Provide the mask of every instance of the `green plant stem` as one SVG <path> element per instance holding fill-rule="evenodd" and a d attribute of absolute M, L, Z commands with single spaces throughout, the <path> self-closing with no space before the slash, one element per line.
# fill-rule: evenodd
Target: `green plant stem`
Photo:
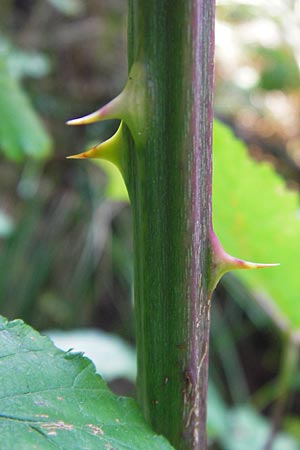
<path fill-rule="evenodd" d="M 209 233 L 211 226 L 211 155 L 213 110 L 214 0 L 129 0 L 128 48 L 129 58 L 129 71 L 135 61 L 142 63 L 145 70 L 145 95 L 144 140 L 138 144 L 134 142 L 128 129 L 126 130 L 129 147 L 126 157 L 126 181 L 132 205 L 134 236 L 135 298 L 138 362 L 138 397 L 145 416 L 156 431 L 165 435 L 177 450 L 206 449 L 206 399 L 208 370 L 210 303 L 208 291 L 210 254 Z"/>

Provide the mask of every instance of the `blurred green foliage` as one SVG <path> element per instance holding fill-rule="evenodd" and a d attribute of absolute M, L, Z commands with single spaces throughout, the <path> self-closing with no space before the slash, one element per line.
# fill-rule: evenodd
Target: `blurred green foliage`
<path fill-rule="evenodd" d="M 124 7 L 120 4 L 103 4 L 99 7 L 98 2 L 65 1 L 33 2 L 8 0 L 0 4 L 2 26 L 0 79 L 3 85 L 0 95 L 1 122 L 0 129 L 0 152 L 20 163 L 16 166 L 6 159 L 1 159 L 0 172 L 0 297 L 1 313 L 11 318 L 21 317 L 38 328 L 75 326 L 93 324 L 117 330 L 132 338 L 132 315 L 127 313 L 131 299 L 132 265 L 130 255 L 131 241 L 129 208 L 120 203 L 111 204 L 105 197 L 106 178 L 98 169 L 76 165 L 64 160 L 64 156 L 88 140 L 111 134 L 112 124 L 105 124 L 77 132 L 64 126 L 65 120 L 93 99 L 96 105 L 107 100 L 107 96 L 123 82 L 121 73 L 111 77 L 116 62 L 110 59 L 110 51 L 122 52 L 125 64 L 125 43 L 118 47 L 118 35 L 123 19 Z M 96 61 L 95 54 L 107 55 Z M 55 149 L 51 159 L 50 146 Z M 92 67 L 90 73 L 85 72 L 87 67 Z M 122 57 L 117 63 L 122 66 Z"/>
<path fill-rule="evenodd" d="M 47 70 L 47 66 L 45 60 L 37 55 L 31 57 L 20 51 L 17 53 L 11 51 L 9 45 L 2 41 L 2 46 L 0 50 L 0 113 L 1 117 L 0 126 L 0 149 L 4 152 L 6 156 L 14 160 L 19 161 L 27 156 L 42 159 L 49 157 L 51 148 L 51 141 L 50 137 L 45 130 L 40 119 L 33 109 L 28 98 L 20 86 L 18 80 L 24 73 L 36 76 L 44 75 Z"/>
<path fill-rule="evenodd" d="M 253 54 L 254 61 L 256 58 L 262 67 L 258 86 L 264 90 L 282 90 L 291 91 L 300 88 L 300 76 L 298 68 L 293 58 L 292 52 L 288 47 L 274 48 L 270 48 L 259 46 L 249 52 Z"/>

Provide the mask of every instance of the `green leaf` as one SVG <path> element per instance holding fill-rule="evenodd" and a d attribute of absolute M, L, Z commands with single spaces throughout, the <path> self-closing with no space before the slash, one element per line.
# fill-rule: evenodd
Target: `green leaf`
<path fill-rule="evenodd" d="M 215 121 L 214 140 L 213 217 L 215 230 L 226 251 L 235 256 L 250 261 L 268 263 L 280 263 L 280 267 L 250 271 L 240 271 L 235 273 L 240 277 L 255 291 L 272 317 L 286 329 L 300 330 L 300 309 L 299 304 L 300 278 L 298 273 L 300 224 L 299 209 L 299 195 L 287 189 L 283 181 L 268 163 L 258 163 L 250 158 L 243 143 L 233 136 L 232 132 L 228 128 Z"/>
<path fill-rule="evenodd" d="M 18 161 L 21 161 L 24 157 L 28 156 L 40 159 L 49 156 L 51 149 L 51 141 L 41 122 L 32 107 L 28 99 L 15 78 L 13 78 L 9 72 L 6 59 L 2 57 L 0 60 L 0 113 L 1 117 L 0 126 L 0 148 L 8 158 Z"/>
<path fill-rule="evenodd" d="M 23 450 L 42 449 L 81 450 L 85 449 L 122 450 L 168 450 L 172 448 L 165 439 L 154 434 L 144 421 L 134 400 L 118 397 L 109 390 L 100 376 L 95 374 L 95 368 L 88 359 L 79 354 L 66 353 L 57 349 L 47 337 L 43 337 L 20 320 L 8 322 L 0 318 L 0 428 L 1 442 L 5 444 L 5 450 L 14 450 L 18 448 Z"/>

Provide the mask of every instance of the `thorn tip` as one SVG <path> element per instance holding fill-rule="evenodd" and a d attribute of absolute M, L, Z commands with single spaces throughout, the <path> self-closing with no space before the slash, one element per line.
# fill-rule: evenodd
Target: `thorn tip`
<path fill-rule="evenodd" d="M 275 267 L 280 266 L 280 263 L 257 263 L 246 261 L 231 257 L 228 254 L 228 259 L 232 261 L 232 268 L 241 269 L 259 269 Z"/>
<path fill-rule="evenodd" d="M 82 153 L 78 154 L 72 155 L 66 157 L 66 159 L 84 159 L 88 157 L 86 154 L 87 153 Z"/>
<path fill-rule="evenodd" d="M 100 120 L 100 119 L 102 115 L 101 113 L 102 109 L 100 109 L 90 114 L 77 118 L 71 119 L 66 122 L 66 124 L 72 126 L 89 124 L 97 121 Z"/>

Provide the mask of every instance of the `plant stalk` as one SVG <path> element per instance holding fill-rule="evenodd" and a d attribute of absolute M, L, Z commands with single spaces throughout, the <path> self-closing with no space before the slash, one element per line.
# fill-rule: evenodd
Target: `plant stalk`
<path fill-rule="evenodd" d="M 125 159 L 127 185 L 132 206 L 134 235 L 135 291 L 136 334 L 138 358 L 138 398 L 146 418 L 156 431 L 166 436 L 177 450 L 206 450 L 206 400 L 207 392 L 210 318 L 209 270 L 211 259 L 209 236 L 211 225 L 211 198 L 212 170 L 211 166 L 213 106 L 214 29 L 215 0 L 129 0 L 128 40 L 129 72 L 135 62 L 142 64 L 145 72 L 145 90 L 143 128 L 140 133 L 144 137 L 139 142 L 135 141 L 127 126 L 125 130 L 128 146 Z"/>

